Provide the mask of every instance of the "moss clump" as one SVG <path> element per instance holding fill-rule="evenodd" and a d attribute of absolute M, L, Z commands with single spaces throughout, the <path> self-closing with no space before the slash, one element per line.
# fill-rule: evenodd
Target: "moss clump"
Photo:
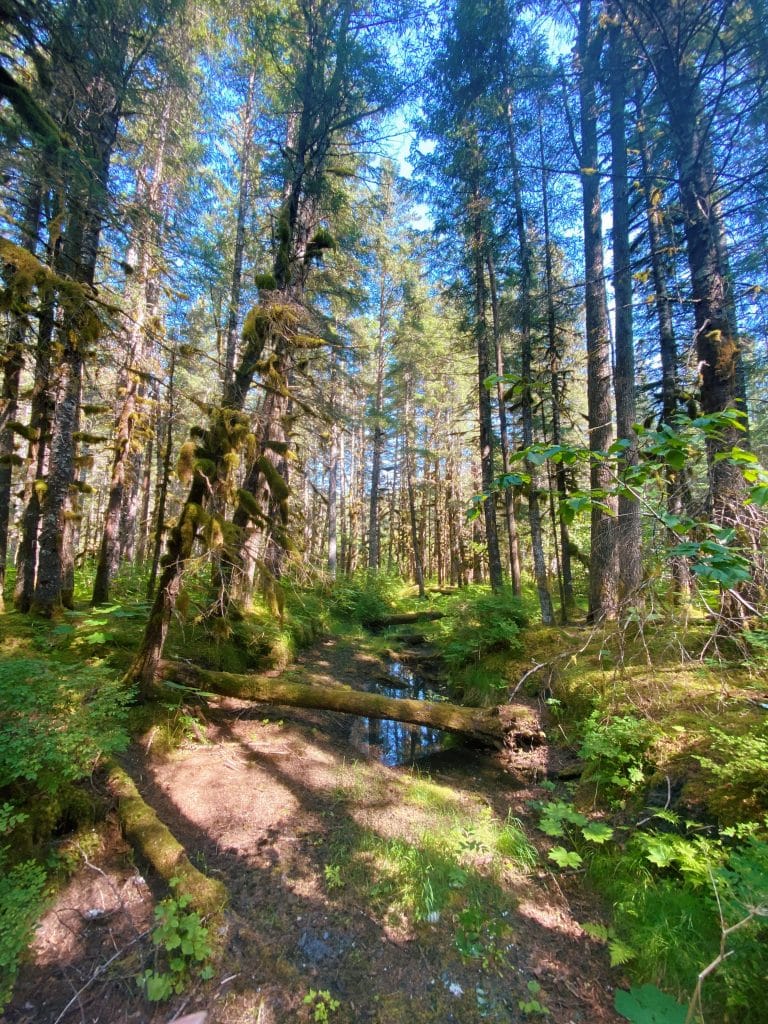
<path fill-rule="evenodd" d="M 291 492 L 288 484 L 269 459 L 264 455 L 257 460 L 257 467 L 264 477 L 272 495 L 277 502 L 283 502 L 287 500 Z"/>
<path fill-rule="evenodd" d="M 277 283 L 273 274 L 271 273 L 258 273 L 254 275 L 254 282 L 257 288 L 261 291 L 273 291 L 277 289 Z"/>

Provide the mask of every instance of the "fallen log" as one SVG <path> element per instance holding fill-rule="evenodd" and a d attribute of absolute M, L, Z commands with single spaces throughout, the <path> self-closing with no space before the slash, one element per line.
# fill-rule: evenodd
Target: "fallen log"
<path fill-rule="evenodd" d="M 402 613 L 368 619 L 364 624 L 369 628 L 373 630 L 380 630 L 391 626 L 404 625 L 428 621 L 435 621 L 445 617 L 443 612 L 425 610 L 409 613 Z"/>
<path fill-rule="evenodd" d="M 221 882 L 207 877 L 190 862 L 183 847 L 140 794 L 132 778 L 117 764 L 113 763 L 109 766 L 108 777 L 109 788 L 118 801 L 117 808 L 118 816 L 123 833 L 132 846 L 150 863 L 159 876 L 167 882 L 177 879 L 179 893 L 188 896 L 192 907 L 204 915 L 218 914 L 228 904 L 227 890 Z"/>
<path fill-rule="evenodd" d="M 514 704 L 486 709 L 466 707 L 449 703 L 392 698 L 344 686 L 328 687 L 283 681 L 268 677 L 207 670 L 176 662 L 166 662 L 161 665 L 161 678 L 226 696 L 263 703 L 319 710 L 327 710 L 368 718 L 392 720 L 439 729 L 464 736 L 481 745 L 498 749 L 505 747 L 529 747 L 540 745 L 545 738 L 535 713 L 524 704 Z"/>

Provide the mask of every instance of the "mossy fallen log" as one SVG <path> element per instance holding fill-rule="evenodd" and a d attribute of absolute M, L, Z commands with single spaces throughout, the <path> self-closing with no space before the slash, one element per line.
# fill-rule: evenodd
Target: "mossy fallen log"
<path fill-rule="evenodd" d="M 209 878 L 191 864 L 183 847 L 142 797 L 130 776 L 116 764 L 111 764 L 108 776 L 110 790 L 117 799 L 117 811 L 122 830 L 127 840 L 166 882 L 178 878 L 177 891 L 190 897 L 190 905 L 203 915 L 217 914 L 224 909 L 228 901 L 227 890 L 222 883 Z"/>
<path fill-rule="evenodd" d="M 343 686 L 329 687 L 283 681 L 269 677 L 204 670 L 187 664 L 166 662 L 160 666 L 163 678 L 226 696 L 262 703 L 319 710 L 326 710 L 368 718 L 392 720 L 434 728 L 462 735 L 484 746 L 500 749 L 504 747 L 529 747 L 541 744 L 545 738 L 535 713 L 524 704 L 513 704 L 490 708 L 470 708 L 449 703 L 392 698 Z"/>
<path fill-rule="evenodd" d="M 445 617 L 443 612 L 426 610 L 409 613 L 404 613 L 378 617 L 366 620 L 365 625 L 372 630 L 379 630 L 392 626 L 403 625 L 407 625 L 420 622 L 435 621 Z"/>

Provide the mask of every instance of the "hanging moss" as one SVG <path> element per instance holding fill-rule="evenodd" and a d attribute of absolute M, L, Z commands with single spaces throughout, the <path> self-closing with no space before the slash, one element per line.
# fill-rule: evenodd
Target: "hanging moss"
<path fill-rule="evenodd" d="M 36 479 L 33 486 L 37 498 L 40 503 L 42 503 L 47 493 L 48 485 L 46 481 L 42 479 Z"/>
<path fill-rule="evenodd" d="M 270 491 L 275 500 L 281 502 L 287 500 L 291 493 L 290 488 L 285 480 L 272 463 L 266 456 L 262 455 L 257 461 L 256 465 L 258 469 L 264 476 Z"/>
<path fill-rule="evenodd" d="M 268 439 L 264 443 L 264 447 L 282 455 L 286 455 L 289 449 L 289 444 L 287 441 Z"/>
<path fill-rule="evenodd" d="M 271 273 L 258 273 L 254 275 L 254 282 L 257 288 L 261 291 L 272 291 L 277 289 L 277 283 L 273 274 Z"/>
<path fill-rule="evenodd" d="M 25 459 L 14 453 L 7 453 L 0 456 L 0 464 L 4 465 L 19 466 L 23 466 Z"/>
<path fill-rule="evenodd" d="M 242 333 L 242 339 L 248 344 L 263 343 L 268 333 L 270 324 L 270 319 L 262 305 L 256 305 L 251 308 L 246 316 L 243 326 Z"/>
<path fill-rule="evenodd" d="M 72 144 L 49 114 L 37 101 L 26 87 L 15 79 L 4 67 L 0 67 L 0 96 L 4 97 L 12 106 L 15 112 L 29 131 L 35 135 L 46 149 L 52 152 L 59 148 L 68 148 Z"/>
<path fill-rule="evenodd" d="M 195 466 L 195 458 L 197 447 L 194 441 L 187 441 L 181 447 L 177 461 L 176 470 L 179 481 L 183 484 L 189 484 L 193 477 Z"/>
<path fill-rule="evenodd" d="M 16 421 L 11 421 L 6 424 L 6 428 L 14 433 L 19 435 L 31 442 L 37 442 L 40 438 L 40 429 Z"/>
<path fill-rule="evenodd" d="M 328 345 L 327 341 L 319 337 L 301 333 L 297 333 L 292 339 L 292 343 L 296 348 L 307 349 L 316 349 Z"/>
<path fill-rule="evenodd" d="M 93 486 L 83 481 L 73 481 L 70 485 L 70 490 L 82 494 L 93 494 L 94 490 Z"/>
<path fill-rule="evenodd" d="M 107 405 L 85 404 L 81 407 L 84 415 L 88 416 L 101 415 L 111 411 L 111 407 Z"/>
<path fill-rule="evenodd" d="M 206 545 L 209 550 L 217 550 L 224 546 L 224 532 L 222 526 L 222 521 L 216 516 L 211 516 L 203 532 L 203 538 Z"/>
<path fill-rule="evenodd" d="M 252 520 L 263 523 L 266 522 L 266 518 L 254 495 L 244 489 L 238 489 L 237 496 L 240 504 Z"/>
<path fill-rule="evenodd" d="M 72 436 L 74 442 L 89 445 L 94 445 L 108 442 L 109 438 L 105 436 L 93 434 L 85 432 L 75 432 Z"/>
<path fill-rule="evenodd" d="M 323 252 L 329 249 L 337 249 L 337 244 L 336 239 L 327 229 L 321 228 L 314 235 L 307 245 L 304 258 L 306 263 L 313 258 L 321 257 Z"/>
<path fill-rule="evenodd" d="M 216 474 L 216 462 L 209 458 L 197 458 L 195 464 L 195 469 L 210 480 L 214 478 Z"/>

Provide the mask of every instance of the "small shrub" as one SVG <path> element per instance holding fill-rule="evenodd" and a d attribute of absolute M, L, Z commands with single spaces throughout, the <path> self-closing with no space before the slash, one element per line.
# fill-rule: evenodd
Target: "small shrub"
<path fill-rule="evenodd" d="M 711 730 L 712 742 L 711 757 L 698 756 L 699 763 L 718 783 L 722 783 L 739 799 L 747 799 L 757 808 L 768 808 L 768 722 L 763 722 L 751 732 L 740 735 L 731 735 L 715 728 Z"/>
<path fill-rule="evenodd" d="M 443 627 L 442 636 L 439 640 L 443 657 L 450 668 L 459 668 L 474 663 L 495 652 L 516 653 L 521 650 L 520 629 L 527 624 L 527 617 L 521 601 L 506 589 L 498 592 L 479 590 L 456 604 Z"/>
<path fill-rule="evenodd" d="M 46 878 L 44 869 L 32 861 L 23 862 L 8 869 L 4 851 L 0 850 L 0 1014 L 10 998 L 20 959 L 29 942 L 34 924 L 42 908 L 43 894 Z"/>
<path fill-rule="evenodd" d="M 579 756 L 587 763 L 584 780 L 591 780 L 607 788 L 610 795 L 623 797 L 635 793 L 644 785 L 649 763 L 647 754 L 655 736 L 655 729 L 648 721 L 627 715 L 606 718 L 598 711 L 594 711 L 586 721 Z"/>
<path fill-rule="evenodd" d="M 209 980 L 213 975 L 213 968 L 209 962 L 212 956 L 212 949 L 208 936 L 208 929 L 204 926 L 199 912 L 187 910 L 191 898 L 185 894 L 175 895 L 178 879 L 172 879 L 170 884 L 175 894 L 161 902 L 155 909 L 155 927 L 151 936 L 155 949 L 155 967 L 144 971 L 140 980 L 149 1001 L 164 1001 L 174 994 L 181 994 L 195 976 L 203 980 Z"/>
<path fill-rule="evenodd" d="M 361 571 L 337 579 L 331 586 L 328 599 L 331 612 L 340 618 L 367 625 L 391 613 L 394 606 L 403 589 L 403 582 L 398 576 L 381 571 Z"/>
<path fill-rule="evenodd" d="M 52 796 L 66 783 L 87 776 L 100 755 L 124 749 L 127 743 L 125 724 L 126 707 L 132 697 L 116 681 L 95 668 L 20 658 L 0 662 L 0 776 L 5 787 L 14 784 L 31 798 L 37 791 Z"/>

